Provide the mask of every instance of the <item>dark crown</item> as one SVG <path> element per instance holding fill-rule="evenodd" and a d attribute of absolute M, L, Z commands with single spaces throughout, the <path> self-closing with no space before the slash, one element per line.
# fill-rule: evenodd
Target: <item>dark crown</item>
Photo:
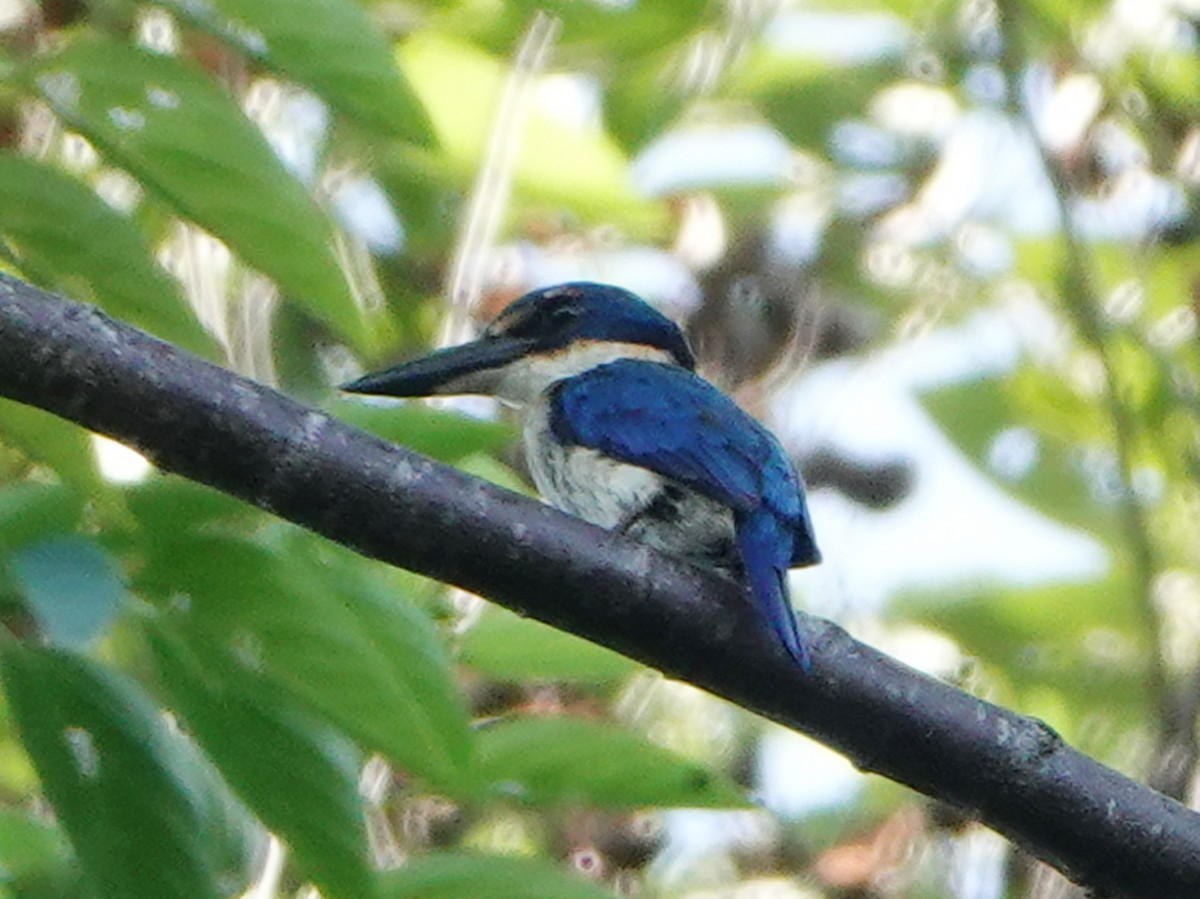
<path fill-rule="evenodd" d="M 695 360 L 683 334 L 677 325 L 634 294 L 621 288 L 590 282 L 572 282 L 530 291 L 506 307 L 487 329 L 487 334 L 526 338 L 535 341 L 539 350 L 554 350 L 577 341 L 621 342 L 657 348 L 669 353 L 678 364 L 691 370 L 695 368 Z"/>

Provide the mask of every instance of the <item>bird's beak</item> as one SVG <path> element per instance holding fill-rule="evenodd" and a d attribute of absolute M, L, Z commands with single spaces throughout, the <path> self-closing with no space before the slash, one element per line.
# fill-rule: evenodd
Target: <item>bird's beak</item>
<path fill-rule="evenodd" d="M 352 393 L 405 397 L 464 394 L 490 394 L 503 368 L 526 355 L 534 346 L 529 340 L 502 335 L 484 337 L 470 343 L 443 349 L 379 372 L 369 374 L 342 386 L 341 390 Z"/>

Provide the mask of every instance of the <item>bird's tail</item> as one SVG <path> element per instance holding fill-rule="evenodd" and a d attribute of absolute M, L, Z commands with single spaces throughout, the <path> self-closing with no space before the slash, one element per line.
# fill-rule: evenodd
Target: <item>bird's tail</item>
<path fill-rule="evenodd" d="M 791 605 L 785 579 L 792 548 L 792 536 L 768 510 L 759 510 L 736 522 L 736 538 L 750 592 L 758 609 L 790 654 L 805 672 L 811 668 L 811 661 L 807 646 L 800 635 L 794 611 Z"/>

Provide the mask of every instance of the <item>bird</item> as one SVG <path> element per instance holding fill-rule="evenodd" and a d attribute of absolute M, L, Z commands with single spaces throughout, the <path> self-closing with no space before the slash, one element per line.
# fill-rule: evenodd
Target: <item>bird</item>
<path fill-rule="evenodd" d="M 349 393 L 401 397 L 476 394 L 492 396 L 523 411 L 523 436 L 528 469 L 541 497 L 563 511 L 744 583 L 760 618 L 795 661 L 807 672 L 812 662 L 789 598 L 786 571 L 821 561 L 800 475 L 774 435 L 696 371 L 696 360 L 680 327 L 633 293 L 617 286 L 580 281 L 534 289 L 512 302 L 471 342 L 446 348 L 359 378 L 340 388 Z"/>

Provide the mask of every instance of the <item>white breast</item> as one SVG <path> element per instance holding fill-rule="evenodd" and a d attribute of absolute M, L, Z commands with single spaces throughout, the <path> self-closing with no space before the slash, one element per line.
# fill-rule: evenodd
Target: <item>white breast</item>
<path fill-rule="evenodd" d="M 663 479 L 648 470 L 612 460 L 591 449 L 579 447 L 563 447 L 554 440 L 548 425 L 548 409 L 545 403 L 535 403 L 528 409 L 524 432 L 527 460 L 533 480 L 539 491 L 553 505 L 600 526 L 611 529 L 623 524 L 629 516 L 644 508 L 658 492 Z"/>
<path fill-rule="evenodd" d="M 542 496 L 554 506 L 607 529 L 620 528 L 631 537 L 670 554 L 687 558 L 698 564 L 730 570 L 738 565 L 734 541 L 732 512 L 718 503 L 676 483 L 669 490 L 671 509 L 653 508 L 654 514 L 640 515 L 652 505 L 670 482 L 652 471 L 610 459 L 589 448 L 564 447 L 556 442 L 548 427 L 548 404 L 538 402 L 528 409 L 524 433 L 527 460 L 533 480 Z"/>

